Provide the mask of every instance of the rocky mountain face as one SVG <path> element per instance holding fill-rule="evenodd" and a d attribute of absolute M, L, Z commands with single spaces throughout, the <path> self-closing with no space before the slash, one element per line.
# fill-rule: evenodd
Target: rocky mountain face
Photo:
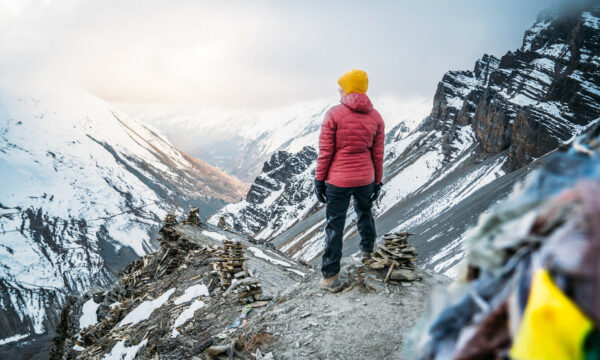
<path fill-rule="evenodd" d="M 415 232 L 415 246 L 424 265 L 452 276 L 463 253 L 461 244 L 467 229 L 475 224 L 479 215 L 506 197 L 514 185 L 524 179 L 534 167 L 545 161 L 545 155 L 587 129 L 600 118 L 600 50 L 600 6 L 591 5 L 585 9 L 568 13 L 544 12 L 524 35 L 523 47 L 500 58 L 485 54 L 477 63 L 472 71 L 449 71 L 438 85 L 430 115 L 410 134 L 395 132 L 402 124 L 387 129 L 382 195 L 373 208 L 379 232 L 408 231 Z M 323 207 L 318 204 L 291 222 L 283 223 L 276 233 L 269 231 L 262 237 L 295 259 L 318 262 L 324 239 L 325 216 Z M 230 223 L 240 223 L 237 228 L 250 234 L 262 234 L 260 224 L 247 231 L 245 213 L 252 205 L 239 203 L 227 207 L 227 218 Z M 348 210 L 344 254 L 350 255 L 357 251 L 359 239 L 354 226 L 356 220 L 353 210 Z M 303 193 L 313 199 L 312 192 L 301 191 L 298 196 L 304 205 Z M 304 183 L 308 183 L 312 174 L 306 173 Z"/>
<path fill-rule="evenodd" d="M 200 206 L 204 218 L 228 202 L 241 199 L 247 190 L 245 185 L 215 168 L 176 149 L 158 132 L 114 111 L 103 101 L 80 91 L 68 89 L 49 95 L 31 91 L 25 96 L 2 93 L 0 103 L 0 241 L 0 344 L 50 333 L 58 322 L 60 310 L 70 294 L 80 294 L 95 286 L 103 286 L 113 282 L 119 270 L 134 259 L 156 249 L 155 233 L 162 218 L 168 211 L 182 211 L 192 205 Z"/>
<path fill-rule="evenodd" d="M 313 178 L 315 169 L 317 154 L 314 148 L 307 146 L 297 153 L 293 154 L 283 151 L 279 151 L 272 155 L 270 160 L 265 162 L 261 173 L 254 181 L 246 197 L 242 202 L 225 206 L 213 215 L 208 222 L 217 225 L 222 216 L 228 225 L 237 231 L 254 236 L 258 239 L 264 240 L 279 234 L 300 219 L 304 218 L 310 211 L 315 209 L 317 202 L 312 195 L 313 189 Z"/>
<path fill-rule="evenodd" d="M 448 149 L 456 136 L 456 128 L 471 124 L 483 151 L 494 154 L 508 150 L 508 160 L 503 168 L 509 171 L 515 170 L 556 148 L 559 144 L 568 140 L 585 126 L 600 116 L 600 22 L 600 8 L 596 5 L 582 11 L 573 11 L 559 16 L 553 11 L 542 12 L 532 27 L 526 31 L 521 48 L 507 53 L 499 59 L 487 54 L 477 61 L 472 71 L 451 71 L 444 76 L 437 89 L 431 114 L 421 128 L 425 130 L 438 129 L 445 133 L 444 149 Z"/>

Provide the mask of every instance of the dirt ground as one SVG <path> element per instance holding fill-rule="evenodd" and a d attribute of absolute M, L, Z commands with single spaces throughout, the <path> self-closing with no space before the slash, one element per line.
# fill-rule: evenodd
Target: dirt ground
<path fill-rule="evenodd" d="M 273 304 L 261 310 L 256 311 L 249 319 L 249 325 L 240 329 L 249 339 L 253 333 L 272 335 L 273 339 L 259 348 L 263 353 L 272 351 L 275 359 L 412 359 L 410 350 L 405 344 L 406 337 L 427 310 L 430 290 L 436 286 L 446 286 L 450 279 L 432 272 L 422 272 L 424 280 L 415 282 L 411 286 L 391 285 L 385 286 L 376 272 L 367 270 L 365 282 L 375 288 L 370 291 L 356 284 L 359 262 L 345 258 L 341 278 L 349 283 L 354 282 L 354 286 L 349 291 L 334 294 L 318 289 L 319 273 L 315 272 L 293 291 Z"/>

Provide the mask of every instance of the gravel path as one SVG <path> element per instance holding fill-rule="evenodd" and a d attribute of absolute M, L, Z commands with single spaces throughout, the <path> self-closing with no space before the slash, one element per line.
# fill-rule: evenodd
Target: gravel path
<path fill-rule="evenodd" d="M 405 340 L 407 335 L 427 309 L 430 290 L 435 286 L 443 286 L 449 283 L 449 278 L 427 271 L 423 273 L 423 281 L 415 282 L 409 287 L 390 285 L 386 288 L 382 281 L 376 281 L 377 273 L 368 271 L 366 283 L 374 287 L 372 291 L 356 286 L 346 292 L 334 294 L 318 289 L 319 274 L 314 273 L 292 292 L 277 302 L 251 317 L 249 326 L 244 331 L 247 337 L 257 333 L 273 334 L 273 342 L 260 349 L 264 352 L 273 351 L 275 359 L 412 359 L 410 351 L 405 348 Z M 348 259 L 343 264 L 342 278 L 349 282 L 357 277 L 358 263 Z"/>

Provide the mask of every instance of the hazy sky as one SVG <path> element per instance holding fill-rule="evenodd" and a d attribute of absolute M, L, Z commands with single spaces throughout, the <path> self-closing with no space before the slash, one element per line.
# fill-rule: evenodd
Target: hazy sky
<path fill-rule="evenodd" d="M 474 63 L 484 52 L 499 56 L 520 46 L 524 30 L 532 24 L 540 10 L 562 2 L 558 0 L 518 0 L 358 1 L 50 1 L 0 0 L 0 82 L 12 84 L 28 81 L 43 84 L 58 82 L 76 82 L 96 94 L 112 101 L 162 103 L 191 103 L 225 107 L 269 107 L 317 98 L 329 97 L 336 93 L 336 80 L 344 72 L 355 67 L 366 70 L 370 78 L 370 94 L 431 98 L 443 73 L 452 69 L 472 69 Z"/>

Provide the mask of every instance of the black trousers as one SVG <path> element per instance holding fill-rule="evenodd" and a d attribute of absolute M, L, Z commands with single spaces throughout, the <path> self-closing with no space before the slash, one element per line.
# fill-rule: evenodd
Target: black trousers
<path fill-rule="evenodd" d="M 374 183 L 365 186 L 348 188 L 343 188 L 328 184 L 326 186 L 326 216 L 327 224 L 325 230 L 326 234 L 324 252 L 322 258 L 322 270 L 323 277 L 327 278 L 338 274 L 340 270 L 340 261 L 342 256 L 343 236 L 347 211 L 349 204 L 350 198 L 354 196 L 354 207 L 357 217 L 357 225 L 358 231 L 361 237 L 360 247 L 362 251 L 372 252 L 376 235 L 375 225 L 371 210 L 372 204 L 370 201 L 374 188 Z"/>

